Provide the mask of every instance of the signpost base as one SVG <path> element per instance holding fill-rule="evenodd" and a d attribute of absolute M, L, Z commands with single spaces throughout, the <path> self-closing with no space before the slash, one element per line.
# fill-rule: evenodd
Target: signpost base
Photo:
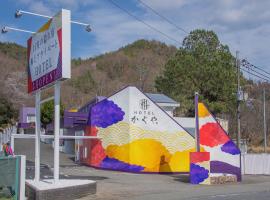
<path fill-rule="evenodd" d="M 69 200 L 78 199 L 86 196 L 91 194 L 95 194 L 96 192 L 96 181 L 89 180 L 63 179 L 58 180 L 57 183 L 52 179 L 46 179 L 38 182 L 38 183 L 32 180 L 26 180 L 26 195 L 28 198 L 28 200 L 52 200 L 50 199 L 57 200 Z"/>

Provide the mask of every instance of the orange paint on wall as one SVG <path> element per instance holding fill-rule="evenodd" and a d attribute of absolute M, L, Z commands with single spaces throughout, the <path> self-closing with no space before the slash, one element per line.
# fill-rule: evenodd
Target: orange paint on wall
<path fill-rule="evenodd" d="M 205 117 L 210 116 L 210 114 L 208 110 L 203 103 L 198 103 L 198 116 L 201 117 Z"/>

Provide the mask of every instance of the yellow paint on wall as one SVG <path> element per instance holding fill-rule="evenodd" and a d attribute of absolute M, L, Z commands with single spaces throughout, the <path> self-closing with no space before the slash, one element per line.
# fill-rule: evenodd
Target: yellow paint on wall
<path fill-rule="evenodd" d="M 198 103 L 198 116 L 201 117 L 205 117 L 210 116 L 210 114 L 208 110 L 203 103 Z"/>
<path fill-rule="evenodd" d="M 166 132 L 168 131 L 162 132 L 163 131 L 146 130 L 137 126 L 124 122 L 120 122 L 110 126 L 106 128 L 98 128 L 98 136 L 102 138 L 102 145 L 104 149 L 111 145 L 116 145 L 120 146 L 131 143 L 138 140 L 146 139 L 150 139 L 159 142 L 172 154 L 179 151 L 184 151 L 192 148 L 195 146 L 194 139 L 191 135 L 184 131 Z"/>
<path fill-rule="evenodd" d="M 52 19 L 50 19 L 47 23 L 42 26 L 38 31 L 39 33 L 42 32 L 43 32 L 49 29 L 50 25 L 52 21 Z"/>
<path fill-rule="evenodd" d="M 195 152 L 195 148 L 181 152 L 177 152 L 172 155 L 169 152 L 160 142 L 152 139 L 141 139 L 131 142 L 131 143 L 118 146 L 119 145 L 109 145 L 106 149 L 106 153 L 108 157 L 116 159 L 129 164 L 141 166 L 145 168 L 143 171 L 148 172 L 189 172 L 190 168 L 190 163 L 189 152 Z M 201 152 L 205 150 L 201 148 Z"/>
<path fill-rule="evenodd" d="M 105 150 L 108 157 L 117 159 L 124 162 L 129 163 L 129 144 L 124 145 L 120 146 L 116 145 L 112 145 L 108 146 L 106 150 Z"/>
<path fill-rule="evenodd" d="M 172 157 L 169 163 L 170 167 L 172 171 L 181 172 L 188 172 L 190 169 L 190 162 L 189 153 L 192 151 L 186 151 L 182 152 L 176 152 Z"/>
<path fill-rule="evenodd" d="M 129 144 L 122 145 L 120 146 L 116 145 L 112 145 L 108 146 L 106 150 L 106 154 L 111 158 L 114 158 L 127 163 L 134 165 L 139 165 L 145 167 L 145 171 L 154 171 L 158 172 L 159 171 L 159 167 L 162 162 L 165 163 L 169 161 L 171 156 L 170 154 L 163 145 L 159 142 L 155 140 L 151 139 L 141 139 L 132 142 Z"/>

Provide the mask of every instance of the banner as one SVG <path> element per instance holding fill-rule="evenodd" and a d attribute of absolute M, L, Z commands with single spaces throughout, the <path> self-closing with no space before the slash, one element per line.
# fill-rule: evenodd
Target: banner
<path fill-rule="evenodd" d="M 62 9 L 59 13 L 52 18 L 38 30 L 38 32 L 28 39 L 27 44 L 28 75 L 28 93 L 31 93 L 37 90 L 42 89 L 49 86 L 54 84 L 58 80 L 63 80 L 71 77 L 70 60 L 71 55 L 70 44 L 70 11 Z"/>

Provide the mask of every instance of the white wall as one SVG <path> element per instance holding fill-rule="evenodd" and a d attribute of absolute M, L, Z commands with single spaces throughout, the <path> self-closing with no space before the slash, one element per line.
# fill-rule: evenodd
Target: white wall
<path fill-rule="evenodd" d="M 241 160 L 242 170 L 242 174 L 245 174 L 270 175 L 270 154 L 242 154 Z"/>

